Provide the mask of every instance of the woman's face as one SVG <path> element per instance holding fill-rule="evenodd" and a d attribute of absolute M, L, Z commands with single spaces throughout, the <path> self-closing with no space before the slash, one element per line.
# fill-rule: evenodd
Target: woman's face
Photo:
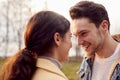
<path fill-rule="evenodd" d="M 59 59 L 58 57 L 59 61 L 64 62 L 62 61 L 67 61 L 68 59 L 68 55 L 69 51 L 72 46 L 71 37 L 72 33 L 71 35 L 70 29 L 69 31 L 67 31 L 62 40 L 59 47 Z"/>

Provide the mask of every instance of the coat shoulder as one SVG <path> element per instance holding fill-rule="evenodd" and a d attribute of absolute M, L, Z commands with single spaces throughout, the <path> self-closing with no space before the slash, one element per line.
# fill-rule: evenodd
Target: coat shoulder
<path fill-rule="evenodd" d="M 56 74 L 43 69 L 38 68 L 35 73 L 32 79 L 33 80 L 68 80 Z"/>

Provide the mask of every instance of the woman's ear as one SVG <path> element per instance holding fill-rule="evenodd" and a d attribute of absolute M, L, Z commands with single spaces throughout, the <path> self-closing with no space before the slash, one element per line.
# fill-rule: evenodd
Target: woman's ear
<path fill-rule="evenodd" d="M 56 45 L 59 46 L 61 42 L 61 37 L 59 33 L 57 31 L 54 35 L 54 40 Z"/>

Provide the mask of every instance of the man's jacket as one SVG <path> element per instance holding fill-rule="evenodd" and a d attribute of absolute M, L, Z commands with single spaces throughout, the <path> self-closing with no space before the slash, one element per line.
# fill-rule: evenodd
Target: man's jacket
<path fill-rule="evenodd" d="M 81 66 L 80 71 L 79 69 L 78 74 L 80 78 L 80 80 L 91 80 L 92 74 L 93 60 L 95 59 L 91 58 L 85 58 L 82 63 Z M 120 80 L 120 49 L 119 51 L 119 55 L 114 62 L 111 67 L 110 72 L 108 76 L 108 79 L 106 80 Z"/>

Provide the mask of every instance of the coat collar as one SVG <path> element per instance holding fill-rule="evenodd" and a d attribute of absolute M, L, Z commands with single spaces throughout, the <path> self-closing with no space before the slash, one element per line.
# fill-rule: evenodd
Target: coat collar
<path fill-rule="evenodd" d="M 42 58 L 38 58 L 36 65 L 37 67 L 45 70 L 54 74 L 56 74 L 66 79 L 67 79 L 67 78 L 61 70 L 53 63 L 49 60 L 47 59 Z"/>
<path fill-rule="evenodd" d="M 113 72 L 114 72 L 115 68 L 117 64 L 120 64 L 120 50 L 119 48 L 119 53 L 117 58 L 112 65 L 112 67 L 111 67 L 109 75 L 108 80 L 110 80 L 111 77 Z"/>

